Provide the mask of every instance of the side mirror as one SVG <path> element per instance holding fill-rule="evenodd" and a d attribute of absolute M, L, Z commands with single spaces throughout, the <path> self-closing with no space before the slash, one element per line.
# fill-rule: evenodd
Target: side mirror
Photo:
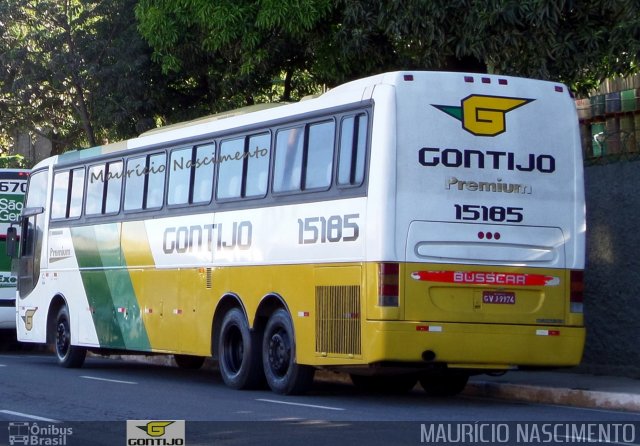
<path fill-rule="evenodd" d="M 18 254 L 18 236 L 16 227 L 11 226 L 7 229 L 6 240 L 6 253 L 8 257 L 12 258 L 16 258 Z"/>

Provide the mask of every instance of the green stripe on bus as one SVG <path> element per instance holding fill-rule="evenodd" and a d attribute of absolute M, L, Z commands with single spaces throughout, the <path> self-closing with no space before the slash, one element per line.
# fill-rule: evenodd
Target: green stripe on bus
<path fill-rule="evenodd" d="M 101 347 L 146 351 L 150 351 L 150 344 L 130 277 L 125 265 L 119 245 L 120 233 L 118 224 L 106 224 L 92 227 L 87 226 L 72 228 L 72 237 L 84 287 L 89 303 L 93 310 L 92 315 Z M 96 240 L 100 240 L 99 246 Z"/>

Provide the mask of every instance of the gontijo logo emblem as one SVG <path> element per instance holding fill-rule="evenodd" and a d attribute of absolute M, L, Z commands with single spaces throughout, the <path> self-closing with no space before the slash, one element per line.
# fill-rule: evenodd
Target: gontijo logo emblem
<path fill-rule="evenodd" d="M 462 127 L 467 131 L 477 136 L 496 136 L 506 131 L 506 121 L 505 117 L 506 113 L 533 101 L 535 99 L 517 98 L 482 95 L 471 95 L 461 100 L 461 106 L 440 105 L 432 104 L 432 106 L 457 119 L 462 122 Z"/>
<path fill-rule="evenodd" d="M 165 435 L 165 428 L 170 425 L 174 423 L 174 421 L 152 421 L 142 426 L 136 426 L 145 432 L 152 437 L 160 437 Z"/>
<path fill-rule="evenodd" d="M 21 316 L 22 321 L 24 322 L 25 328 L 27 331 L 31 331 L 33 327 L 33 317 L 36 312 L 38 308 L 36 307 L 37 308 L 27 309 L 25 312 L 24 316 Z"/>
<path fill-rule="evenodd" d="M 185 420 L 170 421 L 148 420 L 127 420 L 127 446 L 185 446 Z"/>

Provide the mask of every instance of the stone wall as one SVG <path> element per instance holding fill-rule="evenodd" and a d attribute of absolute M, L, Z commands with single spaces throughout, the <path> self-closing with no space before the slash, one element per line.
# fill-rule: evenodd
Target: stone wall
<path fill-rule="evenodd" d="M 585 276 L 585 323 L 587 327 L 587 342 L 581 367 L 584 371 L 640 378 L 640 161 L 623 161 L 611 164 L 585 167 L 585 179 L 587 210 L 587 254 Z"/>
<path fill-rule="evenodd" d="M 10 151 L 11 154 L 15 154 L 22 155 L 30 166 L 50 156 L 52 152 L 52 141 L 38 133 L 25 132 L 21 131 L 16 131 L 14 135 L 15 145 Z"/>

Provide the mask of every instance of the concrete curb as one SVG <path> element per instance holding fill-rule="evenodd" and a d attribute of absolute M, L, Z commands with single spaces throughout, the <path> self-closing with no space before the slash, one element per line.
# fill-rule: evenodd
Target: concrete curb
<path fill-rule="evenodd" d="M 466 395 L 546 404 L 563 405 L 588 408 L 631 411 L 640 412 L 640 395 L 632 394 L 552 387 L 505 383 L 499 383 L 483 381 L 475 381 L 468 384 L 463 393 Z"/>

